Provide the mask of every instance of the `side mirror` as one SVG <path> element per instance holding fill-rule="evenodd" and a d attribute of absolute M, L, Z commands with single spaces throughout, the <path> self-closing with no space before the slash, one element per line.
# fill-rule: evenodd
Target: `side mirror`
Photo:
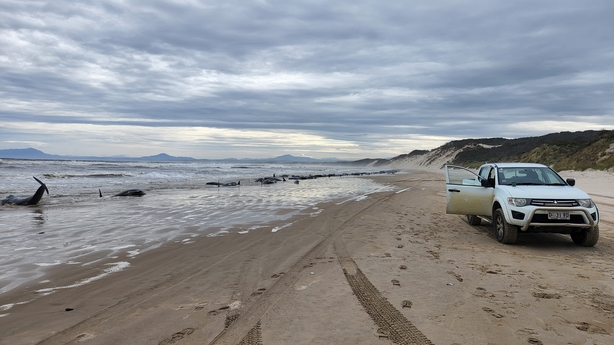
<path fill-rule="evenodd" d="M 569 186 L 575 186 L 575 179 L 571 178 L 567 178 L 566 181 Z"/>

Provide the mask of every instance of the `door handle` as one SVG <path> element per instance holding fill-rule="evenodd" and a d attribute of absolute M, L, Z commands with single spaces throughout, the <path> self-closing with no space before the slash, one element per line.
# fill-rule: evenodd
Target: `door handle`
<path fill-rule="evenodd" d="M 449 192 L 460 192 L 460 190 L 456 189 L 448 189 Z"/>

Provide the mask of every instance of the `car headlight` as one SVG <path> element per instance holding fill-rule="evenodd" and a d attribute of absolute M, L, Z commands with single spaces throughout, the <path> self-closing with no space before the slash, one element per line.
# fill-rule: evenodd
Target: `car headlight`
<path fill-rule="evenodd" d="M 586 208 L 590 208 L 594 207 L 595 204 L 593 203 L 592 199 L 579 199 L 577 200 L 580 205 L 581 206 Z"/>
<path fill-rule="evenodd" d="M 523 198 L 517 198 L 509 197 L 507 200 L 510 205 L 513 205 L 518 207 L 522 207 L 527 205 L 528 204 L 528 200 Z"/>

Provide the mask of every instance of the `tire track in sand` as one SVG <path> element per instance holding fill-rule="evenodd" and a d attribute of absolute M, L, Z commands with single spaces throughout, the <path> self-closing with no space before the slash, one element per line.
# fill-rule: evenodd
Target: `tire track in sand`
<path fill-rule="evenodd" d="M 386 299 L 368 279 L 349 255 L 344 242 L 338 237 L 334 242 L 335 251 L 346 278 L 354 294 L 372 319 L 380 329 L 379 333 L 389 338 L 394 344 L 411 345 L 433 345 L 433 343 L 425 336 L 400 312 Z"/>
<path fill-rule="evenodd" d="M 340 236 L 351 224 L 363 212 L 381 203 L 390 197 L 391 193 L 384 193 L 377 196 L 371 196 L 374 200 L 366 206 L 355 211 L 337 226 L 330 227 L 330 222 L 323 223 L 322 228 L 329 228 L 329 233 L 323 238 L 310 250 L 268 290 L 263 293 L 260 300 L 239 315 L 229 315 L 224 329 L 209 345 L 235 344 L 244 345 L 262 345 L 261 328 L 261 318 L 298 279 L 300 275 L 308 265 L 332 244 L 337 254 L 340 265 L 352 290 L 369 315 L 380 329 L 380 338 L 387 338 L 395 344 L 410 345 L 434 345 L 414 325 L 383 296 L 358 267 L 349 254 L 345 245 Z"/>
<path fill-rule="evenodd" d="M 261 323 L 259 320 L 257 323 L 237 345 L 261 345 L 263 344 L 262 340 Z M 225 325 L 225 330 L 235 321 L 239 318 L 239 314 L 233 314 L 235 315 L 230 315 L 226 318 Z"/>
<path fill-rule="evenodd" d="M 267 290 L 261 294 L 257 303 L 252 303 L 243 310 L 240 316 L 234 317 L 214 340 L 209 343 L 209 345 L 233 345 L 237 344 L 254 345 L 259 345 L 262 343 L 240 343 L 248 338 L 250 333 L 256 328 L 260 328 L 259 324 L 262 317 L 270 308 L 276 304 L 289 288 L 293 286 L 307 267 L 311 267 L 311 263 L 324 252 L 343 231 L 348 228 L 349 224 L 364 211 L 377 205 L 390 196 L 390 193 L 383 193 L 370 195 L 372 201 L 365 206 L 356 209 L 338 219 L 332 218 L 314 226 L 320 230 L 312 229 L 310 231 L 322 231 L 324 236 L 319 241 L 315 242 L 313 247 L 309 250 Z M 340 221 L 340 225 L 335 225 L 336 221 Z M 344 212 L 348 210 L 344 207 Z"/>

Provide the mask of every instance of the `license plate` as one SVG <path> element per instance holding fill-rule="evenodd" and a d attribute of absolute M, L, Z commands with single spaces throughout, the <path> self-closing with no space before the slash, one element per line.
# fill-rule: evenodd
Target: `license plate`
<path fill-rule="evenodd" d="M 562 212 L 548 211 L 548 219 L 553 220 L 570 220 L 570 216 L 569 212 Z"/>

